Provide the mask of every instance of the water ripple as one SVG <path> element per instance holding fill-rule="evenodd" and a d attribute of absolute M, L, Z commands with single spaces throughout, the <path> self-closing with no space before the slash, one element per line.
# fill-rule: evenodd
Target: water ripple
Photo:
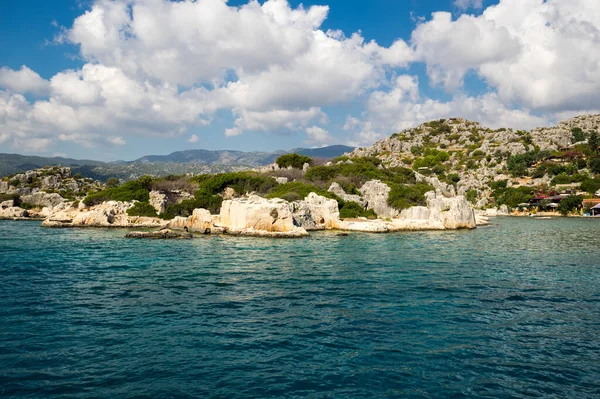
<path fill-rule="evenodd" d="M 390 397 L 431 398 L 461 397 L 504 398 L 600 398 L 600 263 L 597 253 L 600 222 L 570 219 L 539 221 L 524 219 L 498 219 L 498 226 L 470 231 L 393 234 L 387 235 L 352 234 L 342 238 L 323 231 L 305 240 L 271 240 L 234 237 L 203 237 L 190 241 L 145 242 L 123 239 L 124 231 L 95 229 L 49 230 L 28 222 L 0 221 L 0 397 L 94 398 L 98 397 L 141 398 L 367 398 Z"/>

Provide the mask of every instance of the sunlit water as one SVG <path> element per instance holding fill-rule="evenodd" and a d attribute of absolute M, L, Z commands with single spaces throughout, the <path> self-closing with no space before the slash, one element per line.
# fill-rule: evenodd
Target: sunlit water
<path fill-rule="evenodd" d="M 496 220 L 497 225 L 472 231 L 405 233 L 383 235 L 353 234 L 345 238 L 322 232 L 298 241 L 224 237 L 202 237 L 189 241 L 144 241 L 123 239 L 124 230 L 78 229 L 41 229 L 38 222 L 0 222 L 0 397 L 61 398 L 278 398 L 477 397 L 500 398 L 600 398 L 600 220 L 563 219 L 545 220 L 506 218 Z"/>

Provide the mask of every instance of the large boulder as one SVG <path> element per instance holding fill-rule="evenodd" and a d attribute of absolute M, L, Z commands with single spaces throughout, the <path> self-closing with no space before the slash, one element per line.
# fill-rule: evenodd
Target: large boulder
<path fill-rule="evenodd" d="M 179 229 L 181 230 L 187 227 L 189 232 L 195 232 L 204 234 L 206 233 L 210 233 L 213 226 L 212 223 L 212 216 L 208 210 L 204 209 L 194 209 L 193 214 L 187 218 L 183 217 L 177 217 L 169 222 L 168 227 L 172 229 Z"/>
<path fill-rule="evenodd" d="M 160 214 L 164 212 L 168 203 L 168 198 L 166 194 L 160 191 L 152 190 L 154 191 L 150 191 L 149 197 L 149 201 L 150 205 L 154 207 L 156 210 L 158 214 Z"/>
<path fill-rule="evenodd" d="M 294 225 L 291 203 L 281 199 L 272 199 L 268 200 L 256 195 L 250 195 L 246 197 L 223 201 L 220 213 L 220 220 L 221 226 L 225 228 L 228 233 L 236 234 L 255 235 L 266 235 L 262 233 L 290 233 L 290 235 L 307 234 L 305 229 Z"/>
<path fill-rule="evenodd" d="M 3 194 L 8 192 L 9 190 L 9 183 L 6 181 L 0 181 L 0 194 Z"/>
<path fill-rule="evenodd" d="M 25 203 L 31 204 L 35 206 L 42 207 L 46 207 L 53 208 L 66 201 L 63 197 L 56 193 L 48 193 L 40 191 L 29 195 L 25 195 L 21 197 L 21 201 Z"/>
<path fill-rule="evenodd" d="M 12 206 L 13 207 L 1 208 L 0 209 L 0 219 L 19 219 L 28 217 L 28 211 L 21 208 Z"/>
<path fill-rule="evenodd" d="M 389 206 L 387 201 L 391 190 L 386 184 L 378 180 L 373 180 L 365 183 L 359 190 L 361 192 L 362 196 L 366 202 L 367 209 L 372 209 L 381 218 L 393 218 L 398 216 L 399 211 Z"/>
<path fill-rule="evenodd" d="M 476 227 L 475 213 L 465 196 L 458 196 L 451 198 L 444 197 L 439 190 L 429 192 L 425 194 L 427 202 L 427 205 L 431 212 L 430 221 L 440 221 L 446 229 L 471 229 Z"/>
<path fill-rule="evenodd" d="M 333 229 L 338 228 L 339 222 L 339 210 L 337 201 L 333 199 L 329 199 L 312 192 L 302 201 L 297 201 L 292 204 L 293 216 L 295 224 L 307 230 L 312 230 Z"/>

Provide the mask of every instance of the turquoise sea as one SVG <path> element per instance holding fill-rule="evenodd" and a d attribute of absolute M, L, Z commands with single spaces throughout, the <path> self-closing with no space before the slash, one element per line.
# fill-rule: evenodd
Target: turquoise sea
<path fill-rule="evenodd" d="M 600 398 L 600 220 L 571 219 L 533 220 L 526 218 L 498 218 L 493 226 L 470 231 L 402 233 L 382 235 L 315 233 L 309 239 L 281 240 L 209 236 L 187 241 L 141 241 L 124 239 L 124 230 L 80 229 L 41 229 L 38 222 L 0 221 L 0 398 L 536 398 Z"/>

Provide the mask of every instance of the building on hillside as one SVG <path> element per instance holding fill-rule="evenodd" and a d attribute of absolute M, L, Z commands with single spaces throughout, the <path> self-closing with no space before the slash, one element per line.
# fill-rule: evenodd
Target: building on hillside
<path fill-rule="evenodd" d="M 596 205 L 590 209 L 590 216 L 600 216 L 600 204 Z"/>

